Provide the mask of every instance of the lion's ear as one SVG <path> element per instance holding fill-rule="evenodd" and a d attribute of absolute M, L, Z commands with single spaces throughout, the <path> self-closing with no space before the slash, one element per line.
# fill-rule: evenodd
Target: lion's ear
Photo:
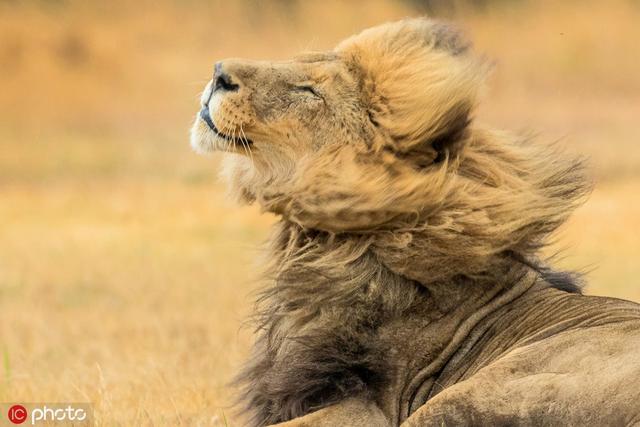
<path fill-rule="evenodd" d="M 425 168 L 433 164 L 437 164 L 448 158 L 453 157 L 463 145 L 468 135 L 468 128 L 471 121 L 471 109 L 469 105 L 461 104 L 456 107 L 453 107 L 442 122 L 440 128 L 429 135 L 425 140 L 418 143 L 405 146 L 401 144 L 392 148 L 397 156 L 410 162 L 418 169 Z"/>
<path fill-rule="evenodd" d="M 421 164 L 437 162 L 462 143 L 488 67 L 471 52 L 470 46 L 458 31 L 450 26 L 426 19 L 410 19 L 369 29 L 341 43 L 337 48 L 361 74 L 364 101 L 367 105 L 372 122 L 386 135 L 384 143 L 400 155 L 414 160 Z"/>

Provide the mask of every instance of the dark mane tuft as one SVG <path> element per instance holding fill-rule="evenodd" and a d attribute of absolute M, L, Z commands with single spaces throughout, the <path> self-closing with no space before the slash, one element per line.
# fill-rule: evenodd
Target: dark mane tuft
<path fill-rule="evenodd" d="M 507 251 L 506 256 L 522 264 L 527 266 L 537 272 L 543 280 L 547 282 L 551 287 L 565 292 L 572 293 L 581 294 L 584 286 L 582 276 L 579 272 L 555 270 L 539 261 L 532 261 L 527 259 L 522 255 L 511 251 Z"/>
<path fill-rule="evenodd" d="M 579 273 L 564 271 L 556 271 L 549 269 L 542 269 L 540 272 L 543 279 L 550 284 L 553 288 L 570 293 L 582 294 L 583 287 L 584 285 Z"/>

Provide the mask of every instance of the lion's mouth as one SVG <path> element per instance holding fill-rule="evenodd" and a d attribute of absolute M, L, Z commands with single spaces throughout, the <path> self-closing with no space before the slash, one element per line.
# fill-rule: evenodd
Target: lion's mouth
<path fill-rule="evenodd" d="M 217 136 L 223 139 L 235 144 L 252 145 L 253 141 L 245 137 L 240 138 L 225 134 L 220 131 L 215 125 L 211 117 L 208 107 L 205 106 L 200 110 L 199 115 L 200 117 Z"/>

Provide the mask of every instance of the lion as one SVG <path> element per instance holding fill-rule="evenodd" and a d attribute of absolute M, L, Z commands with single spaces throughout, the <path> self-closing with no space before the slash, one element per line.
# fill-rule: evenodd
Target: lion
<path fill-rule="evenodd" d="M 482 126 L 473 116 L 489 69 L 487 61 L 474 53 L 465 38 L 451 25 L 419 17 L 381 25 L 342 41 L 333 51 L 305 53 L 289 61 L 269 62 L 230 59 L 219 62 L 201 98 L 201 109 L 192 128 L 191 143 L 198 152 L 224 151 L 223 173 L 232 194 L 244 203 L 254 203 L 279 217 L 269 244 L 268 284 L 257 301 L 257 336 L 252 355 L 237 380 L 249 425 L 316 426 L 567 425 L 631 425 L 640 423 L 640 306 L 629 301 L 582 295 L 579 280 L 573 273 L 555 270 L 541 253 L 552 234 L 591 191 L 582 160 L 566 156 L 555 146 Z"/>

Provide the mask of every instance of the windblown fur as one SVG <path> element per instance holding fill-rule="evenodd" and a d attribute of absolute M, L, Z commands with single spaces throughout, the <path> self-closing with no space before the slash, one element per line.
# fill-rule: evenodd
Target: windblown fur
<path fill-rule="evenodd" d="M 366 395 L 375 400 L 378 388 L 394 370 L 391 339 L 384 336 L 384 325 L 417 317 L 442 316 L 463 299 L 461 289 L 491 289 L 489 283 L 507 289 L 530 271 L 554 284 L 575 291 L 574 284 L 542 263 L 539 251 L 587 193 L 581 161 L 567 158 L 554 147 L 511 134 L 487 130 L 472 120 L 487 67 L 454 29 L 429 20 L 416 19 L 375 27 L 342 42 L 334 51 L 288 64 L 271 66 L 271 74 L 259 63 L 231 63 L 244 82 L 255 78 L 272 99 L 262 102 L 257 94 L 241 112 L 254 111 L 243 129 L 255 145 L 252 156 L 230 155 L 225 173 L 234 194 L 281 216 L 270 243 L 269 283 L 258 302 L 258 337 L 252 358 L 238 380 L 244 391 L 243 402 L 252 416 L 251 425 L 261 426 L 292 419 L 354 395 Z M 304 78 L 317 80 L 326 106 L 307 112 L 314 100 L 298 101 L 279 91 L 274 83 Z M 433 351 L 444 348 L 447 336 L 433 340 Z M 229 117 L 229 101 L 220 108 Z M 288 116 L 292 108 L 298 116 Z"/>

